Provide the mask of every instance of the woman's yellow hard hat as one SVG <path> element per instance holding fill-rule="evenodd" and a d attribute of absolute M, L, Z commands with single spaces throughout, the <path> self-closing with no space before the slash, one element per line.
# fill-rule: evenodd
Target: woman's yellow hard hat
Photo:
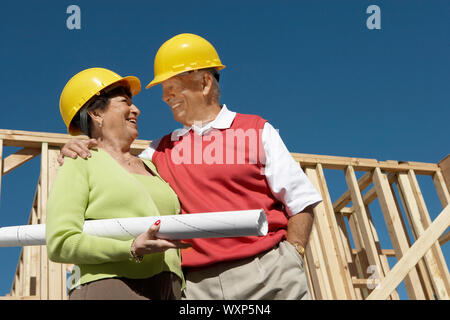
<path fill-rule="evenodd" d="M 145 87 L 147 89 L 164 81 L 178 74 L 188 71 L 209 68 L 215 68 L 218 70 L 225 68 L 220 59 L 214 47 L 205 39 L 197 35 L 185 33 L 173 37 L 165 42 L 159 49 L 155 57 L 154 64 L 154 79 Z"/>
<path fill-rule="evenodd" d="M 124 85 L 129 87 L 132 96 L 134 96 L 140 92 L 141 88 L 141 84 L 138 78 L 133 76 L 123 77 L 112 71 L 104 68 L 89 68 L 78 73 L 69 80 L 65 86 L 61 94 L 59 103 L 61 115 L 67 128 L 69 134 L 74 135 L 82 134 L 80 130 L 71 124 L 74 117 L 81 108 L 93 97 L 100 94 L 103 89 L 119 82 L 124 82 Z"/>

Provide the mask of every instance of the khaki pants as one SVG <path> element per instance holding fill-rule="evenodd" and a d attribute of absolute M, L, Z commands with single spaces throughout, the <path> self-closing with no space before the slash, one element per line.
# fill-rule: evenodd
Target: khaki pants
<path fill-rule="evenodd" d="M 183 299 L 196 300 L 206 300 L 210 299 L 221 300 L 258 300 L 262 299 L 271 300 L 293 300 L 302 299 L 307 300 L 311 299 L 303 266 L 303 260 L 292 245 L 286 241 L 282 241 L 275 247 L 254 257 L 232 261 L 219 263 L 193 271 L 185 270 L 186 288 L 183 294 Z"/>

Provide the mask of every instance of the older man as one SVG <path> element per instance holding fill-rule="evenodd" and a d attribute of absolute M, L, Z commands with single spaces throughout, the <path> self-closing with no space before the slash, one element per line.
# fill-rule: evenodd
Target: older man
<path fill-rule="evenodd" d="M 303 266 L 303 255 L 313 223 L 312 207 L 322 200 L 320 196 L 297 163 L 293 160 L 278 133 L 267 121 L 256 115 L 249 115 L 232 112 L 224 105 L 220 105 L 219 70 L 224 68 L 215 49 L 207 40 L 192 34 L 180 34 L 170 39 L 161 46 L 155 58 L 155 77 L 147 88 L 161 83 L 163 90 L 163 100 L 169 105 L 176 121 L 184 126 L 154 142 L 139 156 L 153 160 L 160 174 L 176 192 L 180 200 L 183 214 L 264 208 L 269 222 L 269 233 L 263 237 L 253 237 L 198 239 L 191 240 L 193 247 L 182 251 L 182 261 L 187 281 L 185 295 L 186 299 L 311 299 Z M 63 148 L 63 154 L 73 156 L 70 146 Z M 88 153 L 85 143 L 80 153 Z"/>

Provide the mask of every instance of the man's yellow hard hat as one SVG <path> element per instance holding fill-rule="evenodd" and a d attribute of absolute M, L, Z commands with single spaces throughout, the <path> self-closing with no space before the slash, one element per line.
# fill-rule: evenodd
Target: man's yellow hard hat
<path fill-rule="evenodd" d="M 214 47 L 205 39 L 195 34 L 184 33 L 173 37 L 165 42 L 159 49 L 155 57 L 154 64 L 154 79 L 145 87 L 147 89 L 183 72 L 207 68 L 216 68 L 217 71 L 225 68 L 220 59 Z"/>
<path fill-rule="evenodd" d="M 141 91 L 141 84 L 139 79 L 133 76 L 123 77 L 112 71 L 104 68 L 89 68 L 78 73 L 69 80 L 62 91 L 59 104 L 60 112 L 69 134 L 74 135 L 82 134 L 80 130 L 72 125 L 72 121 L 77 113 L 90 99 L 96 95 L 100 95 L 102 90 L 110 86 L 123 81 L 124 86 L 128 86 L 133 97 Z"/>

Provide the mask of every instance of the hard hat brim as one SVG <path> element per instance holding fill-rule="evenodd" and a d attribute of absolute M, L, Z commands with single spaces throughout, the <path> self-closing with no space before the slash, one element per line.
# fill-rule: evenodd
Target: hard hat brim
<path fill-rule="evenodd" d="M 202 70 L 200 69 L 195 69 L 187 68 L 187 69 L 176 72 L 172 72 L 158 75 L 145 87 L 145 89 L 149 89 L 149 88 L 159 84 L 164 81 L 169 79 L 179 74 L 189 71 L 198 70 Z M 225 68 L 227 66 L 223 65 L 216 65 L 218 66 L 214 66 L 203 68 L 202 69 L 212 68 L 216 68 L 217 70 L 221 70 Z"/>
<path fill-rule="evenodd" d="M 130 89 L 130 91 L 132 95 L 133 96 L 137 95 L 141 90 L 141 83 L 139 79 L 137 77 L 133 76 L 126 76 L 128 77 L 124 77 L 121 81 L 123 81 L 127 83 Z M 120 82 L 119 80 L 118 82 Z"/>

